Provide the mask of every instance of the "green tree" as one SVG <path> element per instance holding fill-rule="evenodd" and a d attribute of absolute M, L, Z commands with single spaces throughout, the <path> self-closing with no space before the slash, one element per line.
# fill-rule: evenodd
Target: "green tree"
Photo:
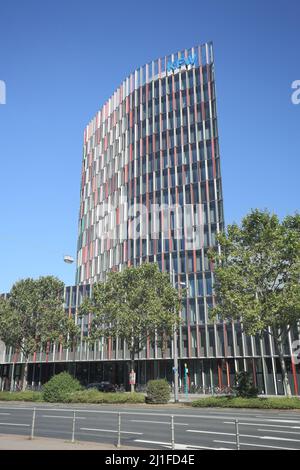
<path fill-rule="evenodd" d="M 108 274 L 107 282 L 94 285 L 91 298 L 84 301 L 80 309 L 81 314 L 93 313 L 90 332 L 90 340 L 94 341 L 103 338 L 118 338 L 125 341 L 130 353 L 131 363 L 131 372 L 134 372 L 135 355 L 145 347 L 147 338 L 160 340 L 163 347 L 173 332 L 173 328 L 179 324 L 179 299 L 177 290 L 171 285 L 168 274 L 160 272 L 156 263 L 145 263 L 138 267 L 129 267 L 120 272 L 112 272 Z M 134 391 L 134 385 L 131 385 L 131 391 Z"/>
<path fill-rule="evenodd" d="M 26 390 L 27 380 L 28 364 L 30 356 L 35 352 L 40 351 L 41 348 L 45 348 L 48 343 L 56 342 L 66 347 L 73 338 L 78 334 L 78 330 L 72 319 L 69 319 L 65 313 L 63 303 L 64 284 L 57 278 L 50 276 L 45 276 L 36 280 L 29 278 L 21 280 L 15 283 L 12 288 L 8 299 L 0 299 L 0 339 L 5 343 L 6 347 L 11 347 L 15 350 L 23 353 L 25 363 L 22 384 L 22 389 Z"/>
<path fill-rule="evenodd" d="M 227 320 L 241 320 L 244 332 L 248 335 L 260 335 L 267 334 L 271 335 L 277 348 L 282 371 L 285 393 L 291 397 L 291 392 L 284 355 L 284 345 L 290 329 L 296 325 L 300 315 L 300 215 L 286 216 L 281 223 L 277 216 L 266 211 L 254 210 L 243 219 L 240 227 L 235 224 L 228 226 L 227 233 L 223 233 L 218 236 L 220 251 L 215 250 L 210 252 L 210 259 L 215 262 L 215 291 L 217 306 L 212 309 L 212 319 L 217 317 Z"/>
<path fill-rule="evenodd" d="M 235 384 L 234 388 L 237 395 L 237 396 L 245 398 L 257 397 L 258 393 L 258 389 L 254 386 L 253 381 L 249 372 L 245 371 L 241 371 L 236 374 L 235 379 Z"/>

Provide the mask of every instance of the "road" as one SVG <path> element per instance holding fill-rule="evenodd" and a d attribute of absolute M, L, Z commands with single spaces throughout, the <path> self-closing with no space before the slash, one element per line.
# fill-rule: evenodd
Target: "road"
<path fill-rule="evenodd" d="M 196 449 L 235 450 L 237 446 L 235 427 L 235 418 L 239 421 L 240 449 L 300 450 L 300 412 L 271 410 L 199 409 L 184 407 L 161 406 L 148 408 L 139 406 L 125 406 L 60 405 L 36 404 L 35 436 L 40 436 L 70 440 L 72 436 L 73 414 L 72 410 L 76 410 L 75 433 L 75 440 L 105 443 L 117 443 L 118 417 L 118 412 L 121 412 L 121 444 L 128 446 L 156 449 L 171 449 L 171 415 L 174 414 L 174 433 L 176 449 Z M 0 403 L 0 439 L 2 434 L 30 435 L 31 427 L 34 404 L 8 404 Z"/>

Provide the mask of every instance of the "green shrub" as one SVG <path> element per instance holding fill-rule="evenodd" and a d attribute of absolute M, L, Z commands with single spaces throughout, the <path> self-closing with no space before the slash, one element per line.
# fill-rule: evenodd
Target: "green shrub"
<path fill-rule="evenodd" d="M 73 378 L 68 372 L 63 372 L 54 376 L 43 386 L 43 390 L 42 394 L 45 401 L 50 402 L 62 402 L 66 399 L 67 395 L 73 392 L 77 391 L 82 390 L 82 387 L 77 379 Z"/>
<path fill-rule="evenodd" d="M 300 399 L 295 397 L 293 398 L 284 398 L 286 397 L 278 398 L 253 398 L 231 397 L 209 397 L 196 400 L 191 403 L 191 406 L 196 407 L 203 407 L 236 408 L 247 408 L 270 409 L 300 409 Z"/>
<path fill-rule="evenodd" d="M 235 386 L 234 388 L 237 396 L 239 397 L 250 398 L 257 397 L 258 393 L 258 389 L 254 386 L 252 377 L 251 376 L 248 371 L 242 371 L 238 373 L 237 373 L 235 377 Z"/>
<path fill-rule="evenodd" d="M 4 392 L 0 392 L 0 401 L 21 401 L 30 402 L 43 401 L 42 394 L 41 392 L 31 391 L 26 391 L 14 392 L 2 391 Z"/>
<path fill-rule="evenodd" d="M 63 399 L 63 403 L 84 403 L 107 404 L 112 404 L 133 403 L 133 404 L 145 402 L 145 398 L 144 394 L 140 393 L 125 393 L 127 392 L 118 393 L 100 392 L 95 389 L 91 389 L 87 390 L 79 391 L 67 394 Z"/>
<path fill-rule="evenodd" d="M 160 404 L 164 404 L 169 402 L 170 398 L 170 386 L 166 380 L 164 379 L 159 379 L 157 380 L 150 380 L 147 384 L 147 394 L 146 401 L 147 403 Z"/>

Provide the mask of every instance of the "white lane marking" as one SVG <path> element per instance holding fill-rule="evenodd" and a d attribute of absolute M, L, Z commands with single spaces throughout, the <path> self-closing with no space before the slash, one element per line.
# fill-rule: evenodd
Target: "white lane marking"
<path fill-rule="evenodd" d="M 265 421 L 274 422 L 285 423 L 300 424 L 300 421 L 298 420 L 290 420 L 274 419 L 268 419 Z"/>
<path fill-rule="evenodd" d="M 275 419 L 275 418 L 286 419 L 298 419 L 299 421 L 300 415 L 299 411 L 293 414 L 288 414 L 285 412 L 280 415 L 272 416 L 270 416 L 270 418 Z"/>
<path fill-rule="evenodd" d="M 262 419 L 271 420 L 298 420 L 299 422 L 300 414 L 300 413 L 298 413 L 298 417 L 296 414 L 291 415 L 284 413 L 280 414 L 272 414 L 268 415 L 268 414 L 255 415 L 255 417 Z"/>
<path fill-rule="evenodd" d="M 300 440 L 298 439 L 293 439 L 281 437 L 264 436 L 258 438 L 261 438 L 259 439 L 274 440 L 286 441 L 295 442 L 300 442 Z"/>
<path fill-rule="evenodd" d="M 252 438 L 257 439 L 276 440 L 280 440 L 291 441 L 300 442 L 300 440 L 295 439 L 283 438 L 268 436 L 249 435 L 239 433 L 240 437 Z M 216 434 L 223 435 L 234 436 L 237 434 L 233 433 L 227 433 L 211 431 L 195 430 L 188 430 L 185 432 L 191 432 L 207 434 Z M 265 431 L 267 430 L 262 430 Z"/>
<path fill-rule="evenodd" d="M 300 436 L 300 433 L 295 431 L 290 431 L 278 430 L 274 430 L 271 429 L 267 430 L 269 432 L 277 433 L 288 434 L 292 434 Z M 265 430 L 267 429 L 258 429 L 258 431 L 265 432 L 267 431 Z"/>
<path fill-rule="evenodd" d="M 240 443 L 241 446 L 247 446 L 258 447 L 275 449 L 288 450 L 300 450 L 296 448 L 281 447 L 277 446 L 273 446 L 258 444 Z M 214 442 L 219 443 L 231 444 L 235 444 L 236 446 L 236 442 L 224 441 L 218 440 L 214 440 Z"/>
<path fill-rule="evenodd" d="M 7 426 L 24 426 L 28 427 L 31 425 L 27 424 L 11 423 L 0 423 L 0 425 Z"/>
<path fill-rule="evenodd" d="M 258 426 L 271 427 L 276 427 L 294 429 L 300 429 L 300 426 L 295 426 L 279 425 L 273 424 L 255 423 L 251 423 L 239 422 L 240 425 L 249 426 L 253 426 L 260 427 Z M 234 424 L 236 423 L 232 421 L 228 422 L 224 421 L 223 423 L 226 424 Z"/>
<path fill-rule="evenodd" d="M 191 445 L 185 444 L 175 444 L 175 449 L 202 449 L 221 450 L 231 450 L 233 449 L 225 448 L 218 448 L 212 447 L 198 446 L 190 444 Z M 153 441 L 145 440 L 135 439 L 135 442 L 144 443 L 154 444 L 161 445 L 168 448 L 171 448 L 171 443 L 158 441 Z"/>
<path fill-rule="evenodd" d="M 46 415 L 42 415 L 43 418 L 48 418 L 69 419 L 73 419 L 73 416 L 66 416 Z M 76 415 L 76 420 L 81 419 L 81 420 L 84 419 L 88 419 L 85 417 L 77 417 Z"/>
<path fill-rule="evenodd" d="M 233 436 L 236 434 L 232 433 L 210 431 L 196 430 L 186 430 L 186 432 L 196 433 L 211 434 L 217 434 L 224 435 Z"/>
<path fill-rule="evenodd" d="M 0 415 L 9 415 L 12 413 L 8 413 L 2 412 L 4 413 L 0 412 Z"/>
<path fill-rule="evenodd" d="M 161 421 L 154 421 L 136 420 L 130 420 L 131 422 L 142 423 L 159 424 L 165 424 L 170 425 L 170 423 L 168 420 L 167 422 Z M 189 426 L 189 424 L 187 423 L 174 423 L 174 425 L 179 426 Z"/>
<path fill-rule="evenodd" d="M 80 430 L 91 431 L 105 432 L 118 433 L 118 431 L 116 430 L 98 429 L 94 428 L 80 428 Z M 135 432 L 121 431 L 121 434 L 130 434 L 139 435 L 143 435 L 144 433 L 139 432 Z"/>

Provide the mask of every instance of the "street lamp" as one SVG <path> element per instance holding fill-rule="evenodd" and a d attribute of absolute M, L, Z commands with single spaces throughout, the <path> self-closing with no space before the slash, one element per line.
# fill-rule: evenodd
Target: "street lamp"
<path fill-rule="evenodd" d="M 72 256 L 68 255 L 64 255 L 64 258 L 63 259 L 66 264 L 72 264 L 74 262 L 74 258 Z M 73 364 L 74 370 L 74 378 L 75 376 L 75 348 L 74 351 L 74 366 Z M 68 334 L 68 338 L 69 340 L 69 336 Z"/>
<path fill-rule="evenodd" d="M 178 377 L 179 378 L 178 362 L 178 358 L 177 337 L 177 327 L 178 326 L 174 325 L 173 338 L 173 354 L 174 364 L 173 368 L 174 376 L 174 402 L 177 403 L 179 402 Z M 175 272 L 173 268 L 172 273 L 172 279 L 173 287 L 175 288 L 182 287 L 186 287 L 186 283 L 184 282 L 175 282 Z"/>

